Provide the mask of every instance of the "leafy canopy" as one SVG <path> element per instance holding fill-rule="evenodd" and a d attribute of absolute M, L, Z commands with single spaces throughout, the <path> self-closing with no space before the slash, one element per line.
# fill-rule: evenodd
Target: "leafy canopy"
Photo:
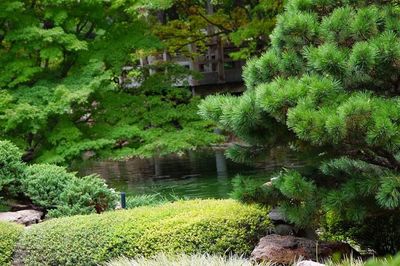
<path fill-rule="evenodd" d="M 141 11 L 165 7 L 165 1 L 149 1 L 129 0 L 107 1 L 100 0 L 88 1 L 73 1 L 67 0 L 49 1 L 4 0 L 0 5 L 0 138 L 9 139 L 25 150 L 24 159 L 63 164 L 80 157 L 87 151 L 93 152 L 100 156 L 149 156 L 156 152 L 162 153 L 175 152 L 194 147 L 216 139 L 208 130 L 209 123 L 201 122 L 193 108 L 197 100 L 190 97 L 185 87 L 173 88 L 172 73 L 165 71 L 154 77 L 149 77 L 138 90 L 127 89 L 114 82 L 120 76 L 124 66 L 135 65 L 139 55 L 148 50 L 155 51 L 162 48 L 160 41 L 150 33 L 147 17 Z M 147 92 L 149 85 L 155 86 L 150 96 Z"/>
<path fill-rule="evenodd" d="M 159 37 L 165 45 L 168 51 L 172 54 L 180 53 L 189 56 L 196 56 L 201 55 L 208 48 L 208 44 L 217 38 L 227 41 L 234 45 L 236 49 L 229 54 L 234 59 L 247 59 L 250 55 L 259 54 L 266 47 L 268 36 L 271 32 L 276 22 L 276 16 L 282 9 L 282 0 L 273 1 L 265 0 L 256 1 L 208 0 L 176 0 L 171 2 L 169 7 L 168 4 L 163 12 L 158 12 L 157 16 L 153 16 L 154 23 L 152 29 L 155 35 Z M 196 49 L 194 50 L 187 48 L 192 44 L 196 44 Z"/>

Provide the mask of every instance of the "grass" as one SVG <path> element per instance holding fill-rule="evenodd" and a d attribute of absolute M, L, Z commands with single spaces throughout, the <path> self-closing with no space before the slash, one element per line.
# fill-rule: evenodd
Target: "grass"
<path fill-rule="evenodd" d="M 269 263 L 261 264 L 254 264 L 249 260 L 239 256 L 231 256 L 227 257 L 223 256 L 203 254 L 189 255 L 182 254 L 174 256 L 170 256 L 163 254 L 159 254 L 151 259 L 147 259 L 142 257 L 132 260 L 125 258 L 121 258 L 106 264 L 108 266 L 250 266 L 254 265 L 273 266 Z"/>
<path fill-rule="evenodd" d="M 126 200 L 126 206 L 129 210 L 130 209 L 143 206 L 155 206 L 174 201 L 179 198 L 171 196 L 172 199 L 169 198 L 160 194 L 161 193 L 156 193 L 154 194 L 148 194 L 133 196 L 128 196 Z"/>
<path fill-rule="evenodd" d="M 189 255 L 185 254 L 175 255 L 168 255 L 161 253 L 151 258 L 139 257 L 135 259 L 121 258 L 117 259 L 105 264 L 107 266 L 277 266 L 276 264 L 268 262 L 262 263 L 256 263 L 244 257 L 235 255 L 231 256 L 200 254 Z M 367 262 L 365 262 L 359 259 L 348 258 L 339 262 L 329 261 L 324 262 L 326 266 L 398 266 L 397 260 L 391 263 L 386 259 L 373 259 Z M 295 266 L 297 263 L 290 266 Z"/>

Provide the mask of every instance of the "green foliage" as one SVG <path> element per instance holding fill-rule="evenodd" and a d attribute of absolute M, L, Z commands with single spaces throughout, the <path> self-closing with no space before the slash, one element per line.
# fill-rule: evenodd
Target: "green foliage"
<path fill-rule="evenodd" d="M 234 199 L 247 203 L 264 203 L 269 202 L 269 192 L 268 185 L 255 180 L 250 177 L 238 175 L 232 181 L 233 188 L 230 196 Z"/>
<path fill-rule="evenodd" d="M 355 244 L 360 243 L 362 244 L 361 248 L 365 249 L 369 247 L 374 247 L 374 250 L 380 254 L 387 254 L 389 253 L 394 254 L 399 251 L 400 245 L 398 240 L 400 236 L 400 230 L 398 226 L 400 220 L 397 215 L 385 214 L 375 217 L 370 217 L 364 222 L 350 222 L 342 220 L 341 218 L 334 213 L 328 213 L 325 219 L 322 223 L 324 227 L 322 237 L 327 240 L 346 241 Z"/>
<path fill-rule="evenodd" d="M 400 264 L 400 255 L 397 255 L 393 257 L 390 257 L 384 260 L 380 260 L 372 259 L 368 261 L 365 265 L 366 266 L 395 266 Z"/>
<path fill-rule="evenodd" d="M 17 241 L 19 237 L 23 230 L 23 226 L 15 224 L 0 222 L 0 265 L 5 265 L 3 266 L 11 265 L 12 260 Z"/>
<path fill-rule="evenodd" d="M 18 196 L 24 196 L 34 204 L 49 210 L 49 215 L 55 217 L 69 215 L 95 213 L 100 213 L 115 207 L 116 199 L 116 193 L 111 189 L 109 189 L 103 180 L 97 176 L 92 175 L 80 178 L 74 173 L 70 173 L 63 167 L 47 164 L 39 164 L 27 165 L 20 160 L 21 152 L 15 145 L 7 141 L 0 141 L 0 155 L 2 167 L 0 170 L 2 177 L 1 181 L 6 185 L 3 188 L 7 189 L 3 195 L 10 196 L 7 192 L 13 191 L 18 192 Z"/>
<path fill-rule="evenodd" d="M 157 13 L 157 18 L 153 18 L 154 22 L 152 30 L 163 42 L 168 52 L 172 54 L 182 53 L 191 57 L 200 55 L 202 51 L 206 50 L 209 42 L 216 38 L 232 43 L 237 48 L 230 55 L 234 60 L 245 59 L 255 54 L 259 54 L 264 50 L 267 45 L 268 36 L 271 32 L 276 22 L 276 15 L 283 10 L 282 0 L 272 1 L 265 0 L 255 1 L 244 1 L 238 2 L 226 0 L 211 1 L 209 5 L 206 1 L 192 0 L 172 0 L 170 6 L 162 12 Z M 196 45 L 196 51 L 192 51 L 188 46 L 190 44 Z M 208 5 L 212 6 L 213 12 L 209 12 Z M 204 31 L 212 27 L 213 31 Z"/>
<path fill-rule="evenodd" d="M 289 0 L 284 13 L 278 16 L 277 24 L 271 35 L 271 48 L 260 57 L 249 60 L 244 72 L 244 79 L 248 90 L 240 97 L 212 96 L 203 101 L 200 106 L 200 114 L 205 118 L 214 120 L 221 128 L 234 133 L 242 141 L 227 152 L 233 159 L 239 161 L 250 161 L 266 152 L 272 145 L 287 145 L 301 152 L 312 152 L 319 154 L 320 160 L 316 161 L 316 169 L 311 173 L 303 175 L 294 171 L 283 171 L 272 183 L 269 203 L 278 205 L 284 210 L 291 221 L 301 226 L 310 225 L 318 226 L 322 218 L 328 214 L 337 216 L 342 222 L 368 224 L 368 219 L 381 218 L 385 215 L 399 215 L 400 193 L 399 185 L 400 163 L 400 107 L 399 103 L 400 57 L 400 9 L 396 1 L 329 1 Z M 395 245 L 385 250 L 392 252 L 396 249 Z M 380 246 L 373 246 L 381 251 Z"/>
<path fill-rule="evenodd" d="M 141 207 L 130 210 L 113 211 L 98 215 L 77 216 L 52 220 L 33 226 L 30 230 L 26 230 L 20 240 L 18 254 L 22 254 L 25 265 L 96 265 L 117 257 L 124 256 L 129 257 L 142 256 L 149 257 L 161 252 L 170 253 L 220 253 L 231 252 L 241 254 L 250 252 L 258 237 L 264 234 L 270 224 L 265 218 L 268 210 L 253 205 L 247 206 L 231 200 L 192 200 L 174 202 L 155 207 Z"/>
<path fill-rule="evenodd" d="M 21 180 L 22 176 L 23 178 L 25 165 L 21 161 L 21 153 L 19 149 L 9 141 L 0 141 L 0 189 L 1 195 L 15 195 L 19 190 Z"/>
<path fill-rule="evenodd" d="M 11 208 L 10 207 L 7 203 L 2 201 L 1 199 L 0 202 L 0 212 L 6 212 L 10 211 Z"/>
<path fill-rule="evenodd" d="M 65 190 L 68 183 L 76 177 L 73 173 L 68 173 L 65 168 L 53 165 L 45 164 L 33 164 L 35 165 L 28 166 L 26 172 L 26 178 L 23 179 L 22 184 L 22 188 L 24 193 L 33 203 L 46 209 L 53 208 L 60 204 L 60 197 L 61 193 Z"/>
<path fill-rule="evenodd" d="M 81 214 L 100 213 L 105 211 L 114 209 L 118 197 L 116 193 L 106 185 L 104 180 L 95 175 L 91 175 L 80 178 L 75 177 L 69 180 L 59 197 L 59 203 L 56 209 L 49 211 L 48 215 L 51 217 L 69 216 Z"/>
<path fill-rule="evenodd" d="M 93 175 L 87 176 L 80 178 L 73 173 L 67 172 L 65 168 L 53 165 L 45 164 L 35 164 L 27 167 L 26 176 L 22 182 L 22 188 L 25 195 L 35 204 L 49 210 L 48 215 L 52 217 L 68 216 L 80 214 L 100 213 L 114 208 L 117 196 L 113 190 L 109 189 L 103 180 L 97 176 Z"/>
<path fill-rule="evenodd" d="M 161 43 L 150 31 L 150 19 L 146 19 L 142 14 L 144 6 L 153 10 L 166 7 L 168 1 L 152 1 L 150 7 L 148 1 L 120 1 L 108 2 L 97 0 L 83 3 L 66 0 L 29 2 L 20 0 L 4 0 L 0 5 L 1 14 L 0 41 L 0 137 L 10 140 L 24 151 L 23 158 L 27 161 L 66 164 L 90 153 L 102 157 L 152 156 L 156 153 L 165 154 L 196 148 L 219 139 L 212 134 L 209 122 L 202 122 L 195 112 L 198 99 L 191 99 L 188 87 L 172 87 L 176 80 L 189 75 L 176 66 L 157 66 L 157 75 L 146 75 L 140 80 L 141 86 L 137 88 L 126 87 L 124 66 L 132 66 L 134 70 L 141 55 L 163 49 Z"/>
<path fill-rule="evenodd" d="M 148 194 L 133 196 L 128 196 L 126 199 L 126 206 L 129 210 L 130 209 L 143 206 L 155 206 L 163 204 L 171 201 L 170 199 L 158 193 L 155 194 Z M 175 199 L 177 199 L 176 196 Z"/>

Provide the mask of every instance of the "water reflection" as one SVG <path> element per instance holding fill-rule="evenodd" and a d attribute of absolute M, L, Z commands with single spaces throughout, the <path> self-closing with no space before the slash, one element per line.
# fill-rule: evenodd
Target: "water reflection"
<path fill-rule="evenodd" d="M 128 195 L 132 195 L 152 193 L 161 193 L 166 195 L 173 194 L 181 197 L 196 198 L 227 198 L 232 188 L 230 179 L 238 174 L 253 175 L 264 180 L 271 173 L 281 168 L 282 166 L 291 168 L 296 167 L 302 167 L 305 163 L 292 154 L 275 152 L 264 161 L 258 162 L 253 166 L 235 163 L 225 157 L 222 150 L 215 151 L 189 152 L 183 156 L 178 156 L 174 155 L 165 157 L 157 157 L 150 159 L 132 159 L 124 161 L 113 161 L 87 162 L 83 165 L 78 170 L 81 175 L 96 173 L 103 177 L 110 186 L 120 191 L 125 191 Z"/>

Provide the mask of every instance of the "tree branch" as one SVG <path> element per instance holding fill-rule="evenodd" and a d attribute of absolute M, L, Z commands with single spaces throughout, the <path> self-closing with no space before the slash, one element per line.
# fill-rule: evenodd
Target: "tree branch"
<path fill-rule="evenodd" d="M 198 12 L 197 15 L 198 15 L 202 18 L 208 23 L 220 29 L 221 29 L 226 32 L 232 32 L 232 30 L 227 29 L 227 28 L 220 24 L 214 22 L 209 19 L 200 12 Z"/>
<path fill-rule="evenodd" d="M 222 34 L 223 34 L 227 33 L 223 31 L 219 32 L 209 35 L 206 35 L 196 39 L 190 41 L 182 44 L 183 45 L 177 46 L 179 47 L 175 49 L 175 52 L 179 52 L 182 48 L 190 44 L 196 43 L 196 42 L 204 40 L 208 38 L 214 37 Z"/>

